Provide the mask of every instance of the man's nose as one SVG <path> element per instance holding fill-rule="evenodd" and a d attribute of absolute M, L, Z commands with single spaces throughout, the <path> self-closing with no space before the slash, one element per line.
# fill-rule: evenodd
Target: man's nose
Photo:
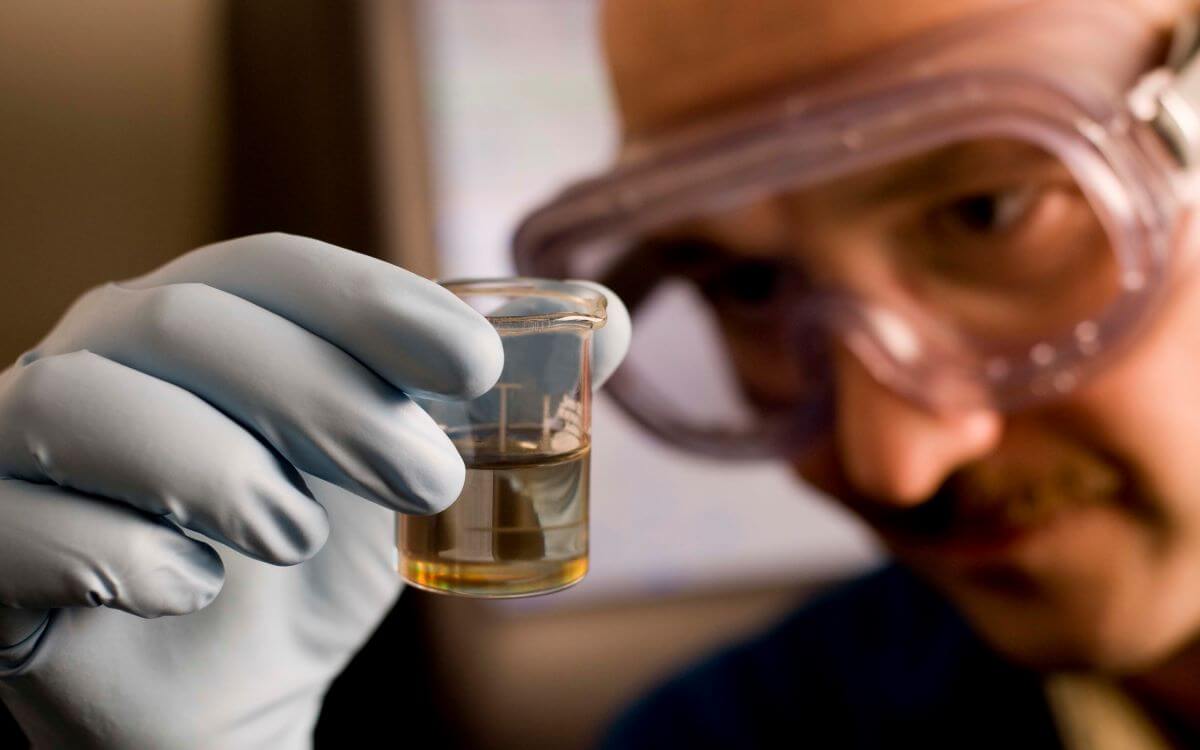
<path fill-rule="evenodd" d="M 846 478 L 856 491 L 877 502 L 897 506 L 915 506 L 930 497 L 954 470 L 992 452 L 1000 441 L 1003 420 L 997 412 L 984 409 L 938 414 L 924 409 L 877 381 L 866 369 L 856 356 L 843 347 L 838 347 L 835 365 L 837 386 L 835 432 L 836 447 Z"/>

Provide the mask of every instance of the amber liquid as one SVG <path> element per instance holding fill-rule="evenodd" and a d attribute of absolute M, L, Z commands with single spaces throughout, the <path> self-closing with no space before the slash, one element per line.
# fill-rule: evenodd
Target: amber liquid
<path fill-rule="evenodd" d="M 502 459 L 479 455 L 467 461 L 467 478 L 461 495 L 449 509 L 433 516 L 399 516 L 398 539 L 402 554 L 400 572 L 409 583 L 425 590 L 481 597 L 518 597 L 561 590 L 583 579 L 588 567 L 588 513 L 590 446 L 585 446 L 561 455 L 504 455 Z"/>

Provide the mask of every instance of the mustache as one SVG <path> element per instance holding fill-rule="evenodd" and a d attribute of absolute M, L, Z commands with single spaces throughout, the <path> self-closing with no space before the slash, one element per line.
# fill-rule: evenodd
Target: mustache
<path fill-rule="evenodd" d="M 875 526 L 884 531 L 906 536 L 930 539 L 996 535 L 1034 527 L 1069 509 L 1128 503 L 1132 495 L 1130 478 L 1114 463 L 1092 452 L 1076 449 L 1055 457 L 1052 463 L 1032 466 L 1003 459 L 984 459 L 962 467 L 949 476 L 925 502 L 903 509 L 890 508 L 864 498 L 852 504 Z"/>

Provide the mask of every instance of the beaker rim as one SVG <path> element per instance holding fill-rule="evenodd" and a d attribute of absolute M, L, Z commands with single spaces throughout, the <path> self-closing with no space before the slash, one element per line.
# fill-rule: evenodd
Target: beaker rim
<path fill-rule="evenodd" d="M 510 297 L 515 300 L 539 298 L 567 303 L 569 309 L 537 313 L 505 314 L 484 314 L 485 318 L 500 332 L 538 331 L 553 328 L 573 328 L 598 329 L 605 325 L 607 317 L 607 299 L 602 292 L 584 283 L 528 277 L 496 277 L 492 278 L 460 278 L 438 281 L 440 285 L 460 297 Z"/>

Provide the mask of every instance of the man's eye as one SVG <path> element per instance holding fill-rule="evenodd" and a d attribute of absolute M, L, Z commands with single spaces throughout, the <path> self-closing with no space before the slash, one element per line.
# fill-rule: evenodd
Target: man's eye
<path fill-rule="evenodd" d="M 935 212 L 935 218 L 948 230 L 977 235 L 1000 235 L 1012 230 L 1031 214 L 1039 198 L 1040 191 L 1034 186 L 1023 186 L 1018 188 L 969 195 L 950 202 Z"/>
<path fill-rule="evenodd" d="M 720 301 L 749 307 L 768 304 L 775 298 L 780 285 L 780 268 L 774 263 L 759 261 L 745 261 L 730 264 L 713 280 L 709 292 Z"/>

